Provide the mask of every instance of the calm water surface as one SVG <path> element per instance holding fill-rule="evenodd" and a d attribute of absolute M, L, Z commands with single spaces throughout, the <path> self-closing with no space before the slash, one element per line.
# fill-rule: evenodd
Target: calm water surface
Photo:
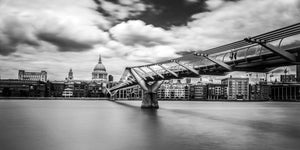
<path fill-rule="evenodd" d="M 195 150 L 208 149 L 212 150 L 219 149 L 237 150 L 244 149 L 252 150 L 259 149 L 280 149 L 284 150 L 291 149 L 300 149 L 300 103 L 266 102 L 251 103 L 247 102 L 160 102 L 160 110 L 140 110 L 140 101 L 123 101 L 118 103 L 107 101 L 52 101 L 2 100 L 0 103 L 0 150 L 168 150 L 166 149 L 177 150 L 193 149 Z"/>

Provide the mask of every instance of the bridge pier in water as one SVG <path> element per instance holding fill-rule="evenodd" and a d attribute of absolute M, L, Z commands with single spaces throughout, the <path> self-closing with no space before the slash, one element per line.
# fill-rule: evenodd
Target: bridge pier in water
<path fill-rule="evenodd" d="M 157 97 L 157 91 L 160 86 L 163 82 L 164 81 L 157 81 L 150 85 L 147 85 L 148 90 L 144 90 L 144 93 L 142 101 L 141 108 L 151 108 L 158 109 L 159 107 Z"/>
<path fill-rule="evenodd" d="M 129 70 L 132 75 L 136 80 L 143 90 L 144 95 L 143 98 L 141 106 L 141 108 L 145 108 L 158 109 L 159 107 L 157 99 L 157 93 L 156 93 L 158 89 L 163 82 L 164 81 L 155 81 L 151 84 L 148 83 L 144 80 L 142 78 L 133 68 L 129 69 Z"/>
<path fill-rule="evenodd" d="M 157 99 L 157 93 L 155 93 L 144 91 L 144 95 L 142 101 L 141 108 L 153 108 L 158 109 L 159 107 Z"/>

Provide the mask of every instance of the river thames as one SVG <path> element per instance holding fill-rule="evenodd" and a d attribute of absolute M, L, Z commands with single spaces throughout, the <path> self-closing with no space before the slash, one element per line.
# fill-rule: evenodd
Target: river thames
<path fill-rule="evenodd" d="M 3 150 L 164 150 L 168 149 L 173 150 L 195 150 L 208 149 L 213 150 L 217 149 L 238 150 L 243 149 L 252 150 L 279 149 L 283 150 L 292 149 L 299 149 L 300 145 L 300 103 L 296 102 L 204 102 L 160 101 L 160 109 L 156 110 L 148 110 L 140 109 L 141 101 L 122 101 L 118 102 L 104 101 L 57 101 L 45 100 L 41 101 L 35 100 L 0 100 L 0 149 Z"/>

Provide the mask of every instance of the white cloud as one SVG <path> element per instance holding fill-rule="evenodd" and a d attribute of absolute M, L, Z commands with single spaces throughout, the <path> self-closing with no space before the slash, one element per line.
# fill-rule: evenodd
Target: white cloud
<path fill-rule="evenodd" d="M 187 26 L 177 27 L 172 28 L 173 33 L 179 38 L 181 39 L 179 46 L 189 48 L 206 50 L 206 49 L 215 47 L 242 39 L 249 36 L 258 34 L 286 26 L 300 21 L 300 17 L 299 0 L 289 0 L 285 1 L 277 0 L 242 0 L 244 1 L 232 2 L 224 2 L 221 7 L 219 7 L 212 11 L 193 15 L 193 21 L 189 22 Z"/>
<path fill-rule="evenodd" d="M 113 51 L 115 51 L 115 57 L 119 57 L 123 59 L 132 60 L 142 62 L 154 62 L 172 58 L 179 57 L 180 56 L 175 53 L 179 50 L 172 46 L 176 43 L 177 39 L 173 38 L 173 34 L 170 32 L 158 27 L 154 27 L 153 25 L 146 25 L 143 21 L 137 20 L 132 20 L 120 23 L 113 27 L 109 31 L 112 36 L 116 41 L 112 41 L 108 42 L 107 46 Z"/>
<path fill-rule="evenodd" d="M 30 3 L 22 1 L 8 1 L 1 5 L 0 16 L 0 44 L 2 48 L 0 48 L 0 54 L 5 55 L 17 51 L 18 44 L 26 44 L 35 46 L 40 45 L 41 41 L 45 41 L 57 46 L 58 50 L 67 51 L 83 51 L 92 48 L 95 44 L 108 42 L 109 38 L 106 32 L 99 30 L 99 27 L 108 28 L 109 22 L 88 7 L 96 7 L 96 5 L 89 1 L 74 2 L 70 0 L 64 1 L 54 0 L 56 1 L 36 0 L 32 0 Z M 68 4 L 72 3 L 72 5 Z"/>
<path fill-rule="evenodd" d="M 161 45 L 165 45 L 170 43 L 174 40 L 171 33 L 168 32 L 163 29 L 158 27 L 154 27 L 153 25 L 146 25 L 143 21 L 137 20 L 131 20 L 127 22 L 123 22 L 113 27 L 109 30 L 113 37 L 114 38 L 119 41 L 125 44 L 130 45 L 142 45 L 146 46 Z"/>
<path fill-rule="evenodd" d="M 209 0 L 207 1 L 206 2 L 206 3 L 208 7 L 208 9 L 213 10 L 221 6 L 224 2 L 223 0 Z"/>

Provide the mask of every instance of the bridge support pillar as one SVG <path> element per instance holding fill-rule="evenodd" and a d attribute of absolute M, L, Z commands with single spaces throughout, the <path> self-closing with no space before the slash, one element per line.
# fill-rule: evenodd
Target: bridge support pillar
<path fill-rule="evenodd" d="M 158 109 L 159 107 L 157 97 L 157 91 L 159 87 L 160 87 L 163 82 L 164 81 L 157 81 L 151 84 L 152 85 L 147 84 L 147 90 L 144 90 L 144 94 L 142 102 L 141 108 L 149 108 Z"/>
<path fill-rule="evenodd" d="M 158 109 L 159 107 L 157 99 L 157 93 L 147 92 L 149 91 L 144 91 L 143 99 L 142 101 L 141 108 L 147 108 L 154 109 Z"/>
<path fill-rule="evenodd" d="M 109 92 L 110 94 L 109 100 L 114 101 L 116 100 L 116 92 L 117 94 L 119 90 L 115 90 L 117 91 Z"/>
<path fill-rule="evenodd" d="M 157 99 L 157 94 L 156 92 L 160 86 L 163 82 L 164 81 L 156 81 L 151 84 L 148 83 L 140 77 L 140 75 L 136 73 L 135 69 L 132 68 L 129 70 L 132 75 L 136 80 L 140 86 L 143 90 L 143 94 L 144 94 L 142 102 L 141 108 L 151 108 L 158 109 L 159 107 Z"/>

